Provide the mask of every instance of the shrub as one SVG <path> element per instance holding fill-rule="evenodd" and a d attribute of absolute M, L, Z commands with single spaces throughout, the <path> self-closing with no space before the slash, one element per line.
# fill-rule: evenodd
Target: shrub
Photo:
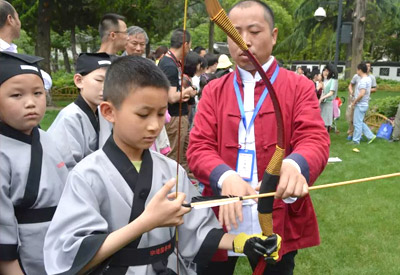
<path fill-rule="evenodd" d="M 75 86 L 73 79 L 74 75 L 73 73 L 67 73 L 67 72 L 63 70 L 60 70 L 52 74 L 53 86 L 53 88 L 60 88 L 72 86 Z"/>
<path fill-rule="evenodd" d="M 369 112 L 377 112 L 384 115 L 389 118 L 394 117 L 397 111 L 400 101 L 400 96 L 392 96 L 388 97 L 374 100 L 370 106 Z"/>

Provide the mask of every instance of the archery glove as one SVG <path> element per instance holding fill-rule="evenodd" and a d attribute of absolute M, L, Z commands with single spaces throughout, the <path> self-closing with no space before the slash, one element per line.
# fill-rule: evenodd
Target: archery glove
<path fill-rule="evenodd" d="M 270 263 L 276 262 L 279 257 L 279 252 L 281 245 L 281 237 L 277 234 L 273 234 L 267 237 L 260 234 L 248 235 L 244 233 L 239 233 L 235 238 L 233 242 L 233 251 L 237 253 L 244 253 L 248 257 L 250 262 L 257 262 L 260 256 L 263 256 L 266 261 Z"/>

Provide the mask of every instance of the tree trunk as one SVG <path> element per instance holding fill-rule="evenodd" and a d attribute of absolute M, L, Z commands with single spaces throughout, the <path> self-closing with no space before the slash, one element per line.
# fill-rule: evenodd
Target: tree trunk
<path fill-rule="evenodd" d="M 58 59 L 59 61 L 58 54 L 58 50 L 56 47 L 54 50 L 54 65 L 53 63 L 54 72 L 56 72 L 59 70 Z"/>
<path fill-rule="evenodd" d="M 71 73 L 71 65 L 70 65 L 68 53 L 66 48 L 63 48 L 62 50 L 64 62 L 65 69 L 67 73 Z"/>
<path fill-rule="evenodd" d="M 354 20 L 353 23 L 352 51 L 351 71 L 351 75 L 355 74 L 357 70 L 357 66 L 362 60 L 363 49 L 364 39 L 365 26 L 366 14 L 366 0 L 356 0 L 356 9 L 353 15 Z"/>
<path fill-rule="evenodd" d="M 51 0 L 39 0 L 38 8 L 37 27 L 37 34 L 36 41 L 35 54 L 44 58 L 45 59 L 41 62 L 41 66 L 47 73 L 51 74 L 50 59 L 50 53 L 51 49 L 50 44 L 50 31 L 51 9 Z"/>
<path fill-rule="evenodd" d="M 70 36 L 71 43 L 71 47 L 73 62 L 73 64 L 76 64 L 76 59 L 77 61 L 78 56 L 76 48 L 76 36 L 75 27 L 74 25 L 71 29 L 71 38 Z"/>
<path fill-rule="evenodd" d="M 210 20 L 209 27 L 209 43 L 208 47 L 209 53 L 214 53 L 213 47 L 214 41 L 214 22 Z"/>
<path fill-rule="evenodd" d="M 347 44 L 346 50 L 345 69 L 346 67 L 345 74 L 345 79 L 349 79 L 354 75 L 351 75 L 351 69 L 352 49 L 352 41 L 349 41 L 351 42 Z M 350 22 L 352 19 L 352 12 L 351 5 L 353 4 L 353 0 L 348 0 L 350 1 L 346 1 L 346 3 L 345 10 L 348 11 L 345 15 L 345 20 L 346 22 Z"/>

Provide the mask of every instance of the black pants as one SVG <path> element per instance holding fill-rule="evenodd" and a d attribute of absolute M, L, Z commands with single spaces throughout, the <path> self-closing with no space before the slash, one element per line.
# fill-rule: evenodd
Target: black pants
<path fill-rule="evenodd" d="M 295 266 L 295 257 L 297 253 L 297 250 L 288 253 L 284 255 L 280 261 L 274 265 L 268 264 L 264 272 L 264 275 L 293 275 L 293 271 Z M 212 262 L 202 271 L 197 274 L 204 275 L 233 275 L 235 267 L 238 257 L 228 257 L 228 261 L 222 262 Z"/>

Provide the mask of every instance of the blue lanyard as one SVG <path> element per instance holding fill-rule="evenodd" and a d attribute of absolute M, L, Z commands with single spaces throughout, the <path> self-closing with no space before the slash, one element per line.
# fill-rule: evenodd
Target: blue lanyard
<path fill-rule="evenodd" d="M 243 103 L 240 92 L 239 86 L 237 82 L 236 72 L 233 81 L 235 91 L 239 108 L 241 114 L 241 118 L 243 122 L 244 127 L 246 131 L 246 137 L 247 139 L 248 132 L 251 128 L 254 122 L 255 118 L 261 107 L 268 93 L 268 91 L 267 86 L 264 90 L 259 100 L 253 113 L 253 115 L 249 124 L 247 128 L 247 126 L 245 113 Z M 277 65 L 275 70 L 271 78 L 270 79 L 271 85 L 274 83 L 279 72 L 279 66 Z"/>

